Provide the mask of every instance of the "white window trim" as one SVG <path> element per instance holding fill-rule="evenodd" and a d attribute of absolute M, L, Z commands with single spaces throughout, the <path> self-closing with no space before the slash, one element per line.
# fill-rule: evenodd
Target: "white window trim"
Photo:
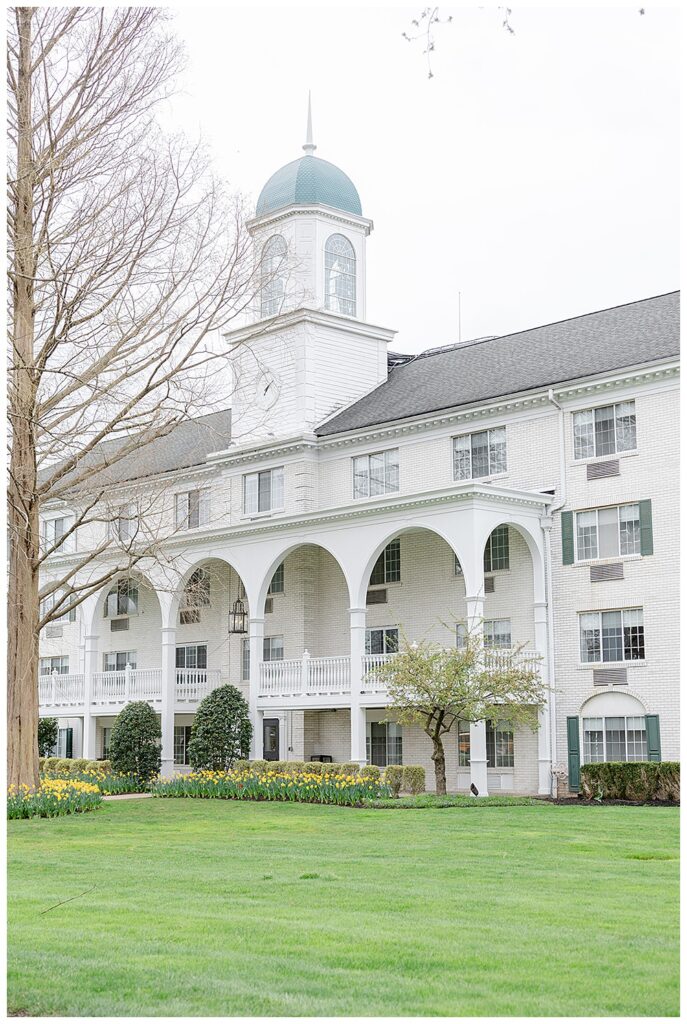
<path fill-rule="evenodd" d="M 617 504 L 606 505 L 574 510 L 573 517 L 574 548 L 575 560 L 573 564 L 583 566 L 641 560 L 644 556 L 639 552 L 624 555 L 622 554 L 582 559 L 578 558 L 578 545 L 577 518 L 580 513 L 597 512 L 597 547 L 598 545 L 598 513 L 603 510 L 613 508 L 618 510 L 618 548 L 620 552 L 620 523 L 619 512 L 620 508 L 630 505 L 639 505 L 639 500 L 635 501 L 628 501 Z"/>
<path fill-rule="evenodd" d="M 241 475 L 241 511 L 240 520 L 249 520 L 264 519 L 285 511 L 285 503 L 286 479 L 285 466 L 282 464 L 276 466 L 260 469 L 252 470 Z M 267 510 L 252 512 L 245 512 L 246 498 L 246 479 L 250 476 L 254 476 L 264 472 L 270 472 L 270 474 L 279 469 L 282 469 L 282 504 L 279 506 L 274 506 Z M 271 500 L 272 498 L 272 482 L 270 482 Z"/>
<path fill-rule="evenodd" d="M 362 452 L 351 456 L 350 461 L 351 493 L 353 502 L 374 502 L 391 496 L 402 494 L 401 479 L 401 468 L 400 447 L 395 444 L 390 447 L 370 452 Z M 369 489 L 370 474 L 369 469 L 369 460 L 375 456 L 384 455 L 388 452 L 397 452 L 398 479 L 398 488 L 394 490 L 385 490 L 383 494 L 373 495 L 356 495 L 356 483 L 355 464 L 357 460 L 365 458 L 368 463 L 368 472 L 367 476 Z"/>
<path fill-rule="evenodd" d="M 451 480 L 456 484 L 467 484 L 472 482 L 489 483 L 495 480 L 502 480 L 508 478 L 510 474 L 510 465 L 508 453 L 508 428 L 509 424 L 504 422 L 500 422 L 489 426 L 484 426 L 476 430 L 470 430 L 454 434 L 450 436 Z M 487 432 L 498 429 L 504 429 L 506 433 L 506 462 L 507 466 L 506 470 L 496 473 L 492 473 L 482 477 L 475 477 L 472 473 L 472 459 L 471 462 L 471 477 L 463 479 L 455 476 L 455 447 L 454 442 L 459 438 L 467 436 L 471 437 L 474 433 Z"/>
<path fill-rule="evenodd" d="M 593 406 L 586 405 L 570 410 L 572 463 L 577 466 L 617 459 L 625 457 L 633 457 L 640 454 L 640 447 L 638 443 L 639 434 L 638 429 L 636 405 L 636 398 L 632 396 L 627 398 L 620 398 Z M 603 408 L 610 404 L 614 407 L 629 401 L 635 402 L 635 435 L 636 443 L 635 448 L 613 453 L 576 458 L 575 453 L 575 442 L 574 419 L 575 415 L 589 411 L 593 412 L 599 408 Z"/>
<path fill-rule="evenodd" d="M 627 668 L 639 668 L 646 667 L 648 663 L 646 656 L 642 659 L 625 659 L 618 661 L 598 661 L 582 662 L 581 657 L 581 616 L 589 614 L 597 614 L 599 618 L 599 624 L 601 630 L 601 615 L 605 612 L 621 612 L 637 610 L 642 610 L 642 624 L 645 630 L 644 637 L 645 653 L 647 635 L 644 620 L 644 605 L 638 606 L 633 605 L 626 607 L 616 607 L 597 609 L 587 609 L 583 611 L 577 612 L 577 633 L 578 655 L 579 662 L 578 669 L 586 671 L 604 669 Z M 602 641 L 602 634 L 599 639 Z"/>
<path fill-rule="evenodd" d="M 606 760 L 606 730 L 605 723 L 608 718 L 623 718 L 625 722 L 626 752 L 627 754 L 627 727 L 626 723 L 628 718 L 644 718 L 645 722 L 645 735 L 646 733 L 646 717 L 647 711 L 642 715 L 590 715 L 579 714 L 579 734 L 580 740 L 579 744 L 580 766 L 584 764 L 590 764 L 613 763 Z M 584 757 L 584 722 L 586 718 L 594 718 L 601 719 L 604 724 L 602 731 L 604 758 L 604 761 L 591 761 L 587 762 Z M 626 763 L 648 763 L 648 745 L 647 747 L 647 758 L 642 760 L 637 760 Z"/>

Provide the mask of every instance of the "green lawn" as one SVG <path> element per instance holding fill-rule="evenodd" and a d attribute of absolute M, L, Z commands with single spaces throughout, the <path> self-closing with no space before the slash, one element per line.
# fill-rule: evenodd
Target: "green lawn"
<path fill-rule="evenodd" d="M 9 1005 L 37 1016 L 240 1015 L 615 1015 L 678 1015 L 678 811 L 671 808 L 528 806 L 380 811 L 297 805 L 181 800 L 134 800 L 108 803 L 96 813 L 59 819 L 9 822 Z M 41 912 L 94 886 L 95 890 L 47 913 Z"/>

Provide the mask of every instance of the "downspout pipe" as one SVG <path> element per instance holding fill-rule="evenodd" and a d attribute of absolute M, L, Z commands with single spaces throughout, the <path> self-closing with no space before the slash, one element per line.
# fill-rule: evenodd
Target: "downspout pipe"
<path fill-rule="evenodd" d="M 551 755 L 552 765 L 557 764 L 557 727 L 555 681 L 555 656 L 553 614 L 552 555 L 551 546 L 551 529 L 546 529 L 545 534 L 546 572 L 546 590 L 549 628 L 548 633 L 548 654 L 550 695 L 549 699 Z M 551 517 L 565 505 L 567 497 L 566 475 L 564 410 L 556 398 L 553 388 L 548 389 L 548 400 L 558 411 L 559 455 L 559 493 L 555 502 L 548 510 Z M 557 796 L 557 781 L 552 774 L 552 795 Z"/>

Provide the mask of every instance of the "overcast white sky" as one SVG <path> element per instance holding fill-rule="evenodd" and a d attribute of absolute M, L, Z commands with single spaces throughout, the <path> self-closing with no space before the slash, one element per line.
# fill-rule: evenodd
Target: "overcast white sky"
<path fill-rule="evenodd" d="M 177 9 L 173 26 L 188 48 L 189 63 L 182 96 L 175 101 L 174 120 L 189 133 L 201 132 L 229 186 L 255 197 L 275 169 L 302 154 L 308 88 L 312 89 L 316 154 L 337 164 L 353 179 L 374 230 L 368 241 L 368 320 L 398 330 L 395 349 L 411 352 L 458 341 L 458 292 L 462 292 L 462 339 L 511 332 L 678 288 L 678 15 L 676 9 L 638 8 L 512 8 L 513 36 L 503 31 L 495 8 L 439 8 L 454 21 L 438 27 L 431 82 L 419 41 L 409 45 L 401 36 L 423 5 L 408 8 L 306 7 L 197 7 Z"/>

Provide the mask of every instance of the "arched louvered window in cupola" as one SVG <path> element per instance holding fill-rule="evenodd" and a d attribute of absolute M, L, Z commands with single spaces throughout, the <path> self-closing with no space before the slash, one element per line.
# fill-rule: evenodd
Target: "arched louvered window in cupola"
<path fill-rule="evenodd" d="M 349 240 L 340 234 L 333 234 L 327 240 L 325 246 L 325 306 L 327 310 L 352 316 L 356 316 L 356 263 L 355 252 Z"/>
<path fill-rule="evenodd" d="M 262 276 L 261 299 L 261 316 L 265 317 L 278 315 L 282 310 L 284 302 L 286 289 L 286 277 L 287 245 L 282 235 L 274 235 L 268 240 L 263 249 L 261 266 Z"/>

